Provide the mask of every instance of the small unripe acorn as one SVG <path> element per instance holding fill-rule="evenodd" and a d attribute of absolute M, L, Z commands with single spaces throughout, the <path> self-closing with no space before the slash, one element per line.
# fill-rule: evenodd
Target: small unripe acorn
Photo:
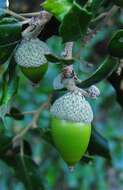
<path fill-rule="evenodd" d="M 34 83 L 38 83 L 43 77 L 45 73 L 47 70 L 48 66 L 47 61 L 45 57 L 45 54 L 50 52 L 50 51 L 46 43 L 42 41 L 37 38 L 33 38 L 28 40 L 26 39 L 22 40 L 22 41 L 18 47 L 15 53 L 15 59 L 17 63 L 20 67 L 25 76 Z"/>
<path fill-rule="evenodd" d="M 86 151 L 87 149 L 90 138 L 91 130 L 91 123 L 93 119 L 93 112 L 90 105 L 85 99 L 85 98 L 78 94 L 72 93 L 74 92 L 69 92 L 55 101 L 51 108 L 52 119 L 51 120 L 51 133 L 56 147 L 64 160 L 70 167 L 75 165 L 82 157 Z"/>

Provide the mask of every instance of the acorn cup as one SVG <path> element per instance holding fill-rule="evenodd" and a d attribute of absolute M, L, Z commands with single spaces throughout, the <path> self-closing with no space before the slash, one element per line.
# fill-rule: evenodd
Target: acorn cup
<path fill-rule="evenodd" d="M 15 53 L 15 60 L 19 66 L 20 66 L 21 70 L 26 77 L 33 83 L 38 83 L 42 79 L 48 68 L 47 58 L 46 60 L 45 55 L 45 54 L 50 52 L 50 51 L 46 43 L 42 41 L 37 38 L 33 38 L 29 39 L 26 39 L 22 40 L 22 41 L 18 47 Z"/>
<path fill-rule="evenodd" d="M 89 143 L 91 132 L 91 123 L 93 119 L 93 112 L 90 105 L 85 99 L 85 98 L 80 95 L 73 92 L 68 92 L 68 93 L 56 100 L 51 107 L 51 112 L 52 116 L 51 123 L 51 132 L 54 143 L 57 149 L 64 160 L 68 165 L 72 169 L 75 165 L 82 157 L 85 153 L 87 149 Z"/>

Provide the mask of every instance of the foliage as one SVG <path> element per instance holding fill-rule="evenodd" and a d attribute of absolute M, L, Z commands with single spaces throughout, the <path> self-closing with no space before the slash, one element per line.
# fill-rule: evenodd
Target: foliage
<path fill-rule="evenodd" d="M 122 37 L 123 33 L 122 26 L 123 21 L 122 16 L 122 11 L 120 3 L 105 1 L 90 0 L 80 1 L 66 0 L 62 1 L 58 0 L 53 1 L 47 0 L 40 4 L 42 8 L 48 11 L 49 20 L 42 23 L 40 33 L 36 23 L 39 15 L 30 22 L 26 17 L 32 17 L 28 13 L 24 16 L 13 12 L 7 9 L 4 0 L 0 2 L 0 82 L 1 85 L 0 96 L 0 189 L 25 190 L 40 190 L 65 189 L 80 190 L 85 189 L 89 190 L 94 189 L 100 190 L 107 189 L 113 189 L 112 178 L 113 178 L 117 190 L 122 189 L 123 152 L 122 151 L 122 125 L 123 121 L 122 116 L 122 103 L 118 100 L 123 98 L 119 91 L 122 91 L 122 50 L 123 42 Z M 86 90 L 92 85 L 97 84 L 101 92 L 101 96 L 95 100 L 88 99 L 93 108 L 94 114 L 94 118 L 91 136 L 87 151 L 76 167 L 73 173 L 71 173 L 58 153 L 51 134 L 51 116 L 49 110 L 50 106 L 57 98 L 66 93 L 66 86 L 62 89 L 54 89 L 53 82 L 56 77 L 62 73 L 64 67 L 70 68 L 72 64 L 76 75 L 79 80 L 76 84 L 81 90 Z M 45 75 L 38 85 L 35 85 L 25 78 L 14 58 L 15 52 L 23 37 L 30 39 L 34 34 L 33 29 L 40 39 L 46 41 L 51 51 L 45 54 L 48 64 L 48 69 Z M 74 42 L 73 55 L 68 56 L 64 55 L 67 42 Z M 112 77 L 115 73 L 120 81 L 120 86 L 117 87 L 117 81 L 111 82 Z M 46 33 L 44 38 L 45 29 L 44 24 L 47 29 L 50 25 L 50 34 Z M 116 87 L 113 90 L 112 86 Z M 31 28 L 29 32 L 26 31 Z"/>

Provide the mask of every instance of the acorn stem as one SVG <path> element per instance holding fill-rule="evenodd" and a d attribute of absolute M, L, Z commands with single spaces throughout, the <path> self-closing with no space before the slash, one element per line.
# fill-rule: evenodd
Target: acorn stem
<path fill-rule="evenodd" d="M 72 172 L 74 171 L 75 167 L 76 166 L 69 166 L 69 171 Z"/>
<path fill-rule="evenodd" d="M 50 21 L 48 20 L 50 20 L 52 16 L 49 12 L 45 11 L 41 11 L 39 15 L 36 17 L 32 17 L 31 21 L 30 19 L 30 24 L 22 33 L 23 38 L 25 38 L 29 39 L 37 37 L 39 35 L 43 28 L 46 23 Z"/>

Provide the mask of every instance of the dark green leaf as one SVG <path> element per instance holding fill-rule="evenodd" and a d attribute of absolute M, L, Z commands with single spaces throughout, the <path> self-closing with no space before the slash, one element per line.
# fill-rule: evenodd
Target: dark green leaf
<path fill-rule="evenodd" d="M 114 4 L 115 4 L 120 7 L 123 7 L 123 0 L 113 0 Z"/>
<path fill-rule="evenodd" d="M 93 161 L 93 158 L 90 156 L 84 155 L 81 160 L 82 165 L 83 163 L 87 164 Z"/>
<path fill-rule="evenodd" d="M 0 46 L 0 65 L 5 63 L 8 59 L 13 51 L 13 50 L 15 47 L 15 43 L 13 44 L 9 45 L 11 46 L 7 45 Z"/>
<path fill-rule="evenodd" d="M 11 138 L 4 135 L 0 134 L 0 158 L 4 157 L 3 156 L 10 147 L 11 147 L 11 143 L 12 139 Z"/>
<path fill-rule="evenodd" d="M 73 64 L 74 60 L 75 59 L 67 59 L 60 57 L 57 56 L 53 54 L 46 54 L 45 56 L 48 61 L 50 62 L 57 63 L 61 63 L 67 65 L 69 65 Z"/>
<path fill-rule="evenodd" d="M 13 76 L 10 76 L 10 71 L 11 69 L 13 70 L 13 63 L 14 65 L 15 63 L 13 57 L 12 57 L 8 68 L 7 69 L 4 73 L 3 76 L 2 90 L 2 94 L 0 102 L 0 116 L 2 119 L 3 121 L 4 119 L 4 117 L 8 111 L 8 109 L 12 100 L 16 94 L 18 89 L 19 79 L 15 72 L 14 71 L 13 72 L 11 71 L 13 74 Z"/>
<path fill-rule="evenodd" d="M 84 6 L 86 2 L 87 4 L 88 0 L 75 0 L 76 2 L 77 3 L 81 5 L 79 6 Z"/>
<path fill-rule="evenodd" d="M 17 155 L 15 161 L 16 161 L 14 166 L 13 164 L 13 166 L 15 169 L 15 176 L 24 183 L 26 189 L 31 190 L 42 190 L 44 189 L 42 184 L 42 180 L 38 169 L 39 168 L 38 165 L 36 165 L 30 157 L 24 155 L 24 156 Z"/>
<path fill-rule="evenodd" d="M 95 84 L 106 78 L 117 68 L 118 64 L 119 64 L 117 59 L 110 56 L 108 56 L 103 62 L 97 70 L 87 79 L 81 82 L 83 83 L 79 84 L 79 87 L 83 88 L 87 88 L 94 84 Z"/>
<path fill-rule="evenodd" d="M 74 41 L 78 40 L 78 39 L 83 37 L 87 31 L 88 26 L 92 17 L 92 14 L 86 10 L 82 8 L 81 7 L 81 6 L 74 2 L 74 4 L 69 12 L 66 14 L 60 27 L 60 34 L 62 37 L 64 42 L 70 41 Z"/>
<path fill-rule="evenodd" d="M 106 0 L 93 0 L 92 2 L 91 9 L 92 7 L 92 12 L 96 14 L 101 6 L 104 2 Z"/>
<path fill-rule="evenodd" d="M 5 17 L 1 19 L 0 22 L 0 45 L 7 45 L 5 44 L 9 45 L 9 44 L 14 42 L 20 40 L 21 36 L 22 25 L 14 18 L 9 17 Z"/>
<path fill-rule="evenodd" d="M 8 59 L 17 43 L 19 42 L 17 41 L 21 39 L 21 35 L 22 25 L 15 19 L 10 17 L 8 18 L 9 17 L 5 17 L 1 19 L 0 20 L 0 64 L 2 64 Z"/>
<path fill-rule="evenodd" d="M 109 146 L 107 139 L 105 139 L 93 126 L 92 131 L 91 138 L 89 143 L 88 150 L 89 154 L 92 155 L 97 155 L 101 156 L 105 158 L 111 159 L 110 151 Z"/>
<path fill-rule="evenodd" d="M 13 106 L 10 110 L 10 112 L 6 115 L 13 118 L 16 120 L 23 120 L 24 118 L 24 116 L 18 108 L 14 107 Z"/>
<path fill-rule="evenodd" d="M 3 88 L 1 102 L 0 104 L 3 105 L 3 104 L 7 105 L 16 94 L 18 89 L 18 85 L 19 79 L 17 76 L 14 76 L 12 80 L 10 81 L 5 80 L 3 84 Z"/>
<path fill-rule="evenodd" d="M 109 44 L 109 48 L 107 49 L 109 49 L 109 53 L 113 56 L 116 57 L 123 58 L 123 50 L 122 52 L 123 48 L 123 30 L 120 30 L 116 32 L 113 36 Z"/>
<path fill-rule="evenodd" d="M 29 190 L 44 190 L 44 188 L 42 184 L 42 179 L 39 172 L 39 168 L 30 157 L 26 155 L 22 155 L 18 154 L 14 155 L 13 153 L 9 155 L 6 155 L 2 156 L 2 158 L 6 164 L 12 168 L 14 172 L 14 176 L 23 183 L 26 189 Z"/>
<path fill-rule="evenodd" d="M 52 138 L 50 129 L 48 130 L 43 133 L 40 131 L 41 135 L 42 138 L 50 144 L 54 146 L 55 146 Z"/>

